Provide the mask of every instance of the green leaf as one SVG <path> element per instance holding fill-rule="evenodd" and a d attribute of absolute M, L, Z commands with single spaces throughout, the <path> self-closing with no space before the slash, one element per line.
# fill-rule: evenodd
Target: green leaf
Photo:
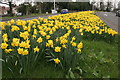
<path fill-rule="evenodd" d="M 52 56 L 44 56 L 47 58 L 52 58 Z"/>
<path fill-rule="evenodd" d="M 21 75 L 23 68 L 20 68 L 20 72 L 19 70 L 20 74 Z"/>
<path fill-rule="evenodd" d="M 0 60 L 1 61 L 5 62 L 5 60 L 1 59 Z"/>
<path fill-rule="evenodd" d="M 50 54 L 54 57 L 55 57 L 53 53 L 51 51 Z"/>
<path fill-rule="evenodd" d="M 67 76 L 66 74 L 66 78 L 69 78 L 68 74 Z"/>
<path fill-rule="evenodd" d="M 95 70 L 93 73 L 94 76 L 98 77 L 98 74 Z"/>
<path fill-rule="evenodd" d="M 103 76 L 103 78 L 110 78 L 109 74 L 108 76 Z"/>
<path fill-rule="evenodd" d="M 17 65 L 18 61 L 16 61 L 15 63 L 15 67 Z"/>
<path fill-rule="evenodd" d="M 71 70 L 70 72 L 69 75 L 70 73 L 70 78 L 75 78 L 74 74 Z"/>
<path fill-rule="evenodd" d="M 79 68 L 81 67 L 76 67 L 75 70 L 79 70 L 80 72 L 81 75 L 82 73 L 82 69 Z"/>
<path fill-rule="evenodd" d="M 49 59 L 51 60 L 47 60 L 49 61 L 53 61 L 55 59 Z"/>
<path fill-rule="evenodd" d="M 8 67 L 8 68 L 13 74 L 13 70 L 12 69 Z"/>

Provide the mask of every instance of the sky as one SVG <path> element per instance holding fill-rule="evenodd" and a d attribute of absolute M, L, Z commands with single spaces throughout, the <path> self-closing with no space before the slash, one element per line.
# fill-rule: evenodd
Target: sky
<path fill-rule="evenodd" d="M 17 5 L 18 5 L 24 2 L 25 1 L 33 1 L 34 2 L 35 1 L 39 2 L 37 1 L 53 1 L 55 0 L 13 0 L 13 2 Z M 64 1 L 62 2 L 67 1 L 74 1 L 72 2 L 79 1 L 84 1 L 82 2 L 87 1 L 89 0 L 56 0 L 55 1 Z M 110 1 L 116 4 L 116 8 L 117 6 L 117 4 L 120 0 L 109 0 Z M 95 1 L 97 2 L 101 1 L 101 0 L 94 0 Z M 5 1 L 9 1 L 7 0 L 1 0 L 2 2 Z M 109 1 L 107 0 L 103 0 L 105 2 Z M 89 1 L 93 1 L 93 0 L 91 0 Z M 4 5 L 2 4 L 0 4 L 0 5 Z"/>

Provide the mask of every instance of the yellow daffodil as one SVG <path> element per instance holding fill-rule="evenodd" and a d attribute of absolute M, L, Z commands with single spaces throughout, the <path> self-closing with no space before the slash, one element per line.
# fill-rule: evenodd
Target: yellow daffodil
<path fill-rule="evenodd" d="M 61 62 L 60 61 L 57 57 L 55 60 L 54 58 L 54 62 L 57 64 Z"/>
<path fill-rule="evenodd" d="M 59 46 L 55 47 L 55 52 L 60 52 L 61 51 L 61 47 L 57 47 Z"/>
<path fill-rule="evenodd" d="M 10 49 L 5 49 L 5 53 L 9 53 L 14 50 Z"/>
<path fill-rule="evenodd" d="M 27 40 L 29 36 L 29 35 L 28 31 L 24 31 L 26 32 L 20 32 L 20 37 L 21 37 L 25 40 Z"/>
<path fill-rule="evenodd" d="M 83 48 L 83 43 L 81 41 L 77 46 L 78 49 Z"/>
<path fill-rule="evenodd" d="M 22 55 L 28 55 L 29 53 L 29 51 L 27 49 L 23 51 Z"/>
<path fill-rule="evenodd" d="M 76 47 L 74 46 L 78 45 L 74 42 L 72 44 L 72 46 Z"/>
<path fill-rule="evenodd" d="M 48 40 L 48 43 L 46 43 L 46 47 L 52 47 L 52 49 L 54 45 L 53 44 L 53 40 Z"/>
<path fill-rule="evenodd" d="M 37 45 L 35 49 L 34 47 L 34 53 L 37 52 L 39 52 L 39 49 Z"/>
<path fill-rule="evenodd" d="M 5 34 L 3 34 L 2 38 L 4 42 L 8 42 L 8 37 L 7 33 Z"/>
<path fill-rule="evenodd" d="M 20 30 L 21 29 L 17 26 L 12 26 L 11 32 L 12 30 L 12 32 Z"/>
<path fill-rule="evenodd" d="M 81 49 L 77 49 L 77 52 L 80 53 L 81 53 Z"/>
<path fill-rule="evenodd" d="M 43 41 L 41 37 L 40 36 L 37 40 L 38 43 L 41 43 Z"/>
<path fill-rule="evenodd" d="M 72 37 L 72 41 L 73 41 L 77 38 L 74 37 Z"/>
<path fill-rule="evenodd" d="M 21 40 L 17 38 L 13 38 L 11 45 L 14 47 L 14 46 L 18 46 L 20 41 Z"/>
<path fill-rule="evenodd" d="M 61 46 L 64 48 L 67 48 L 65 44 Z"/>
<path fill-rule="evenodd" d="M 8 44 L 6 43 L 2 43 L 1 46 L 2 49 L 6 49 L 8 46 Z"/>
<path fill-rule="evenodd" d="M 50 39 L 50 37 L 52 36 L 48 35 L 47 34 L 46 39 Z"/>
<path fill-rule="evenodd" d="M 19 54 L 23 54 L 23 48 L 19 48 L 17 49 L 18 53 Z"/>

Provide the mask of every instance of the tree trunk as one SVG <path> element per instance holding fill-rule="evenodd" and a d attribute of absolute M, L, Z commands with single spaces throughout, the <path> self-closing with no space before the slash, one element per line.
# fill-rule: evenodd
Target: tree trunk
<path fill-rule="evenodd" d="M 39 6 L 39 13 L 41 13 L 42 3 L 40 1 Z"/>
<path fill-rule="evenodd" d="M 9 9 L 10 16 L 13 16 L 12 11 L 12 2 L 9 2 L 9 6 L 10 10 Z"/>

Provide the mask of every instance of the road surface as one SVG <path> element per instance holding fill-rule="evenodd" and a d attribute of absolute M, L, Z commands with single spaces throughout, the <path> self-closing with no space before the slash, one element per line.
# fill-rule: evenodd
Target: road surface
<path fill-rule="evenodd" d="M 115 30 L 119 32 L 120 31 L 120 27 L 119 29 L 120 26 L 120 22 L 119 24 L 120 20 L 120 17 L 118 17 L 114 14 L 116 13 L 110 12 L 96 12 L 96 15 L 100 17 L 108 26 Z"/>
<path fill-rule="evenodd" d="M 37 19 L 40 17 L 47 19 L 49 16 L 55 16 L 53 15 L 42 15 L 44 16 L 40 16 L 28 18 L 20 19 L 22 20 L 26 20 Z"/>
<path fill-rule="evenodd" d="M 47 19 L 49 16 L 59 15 L 57 14 L 52 14 L 50 15 L 43 15 L 34 17 L 24 18 L 16 18 L 14 19 L 15 21 L 19 19 L 22 20 L 29 20 L 34 19 L 38 19 L 39 17 Z M 12 19 L 7 19 L 9 20 L 2 20 L 2 22 L 5 22 L 10 20 Z"/>

